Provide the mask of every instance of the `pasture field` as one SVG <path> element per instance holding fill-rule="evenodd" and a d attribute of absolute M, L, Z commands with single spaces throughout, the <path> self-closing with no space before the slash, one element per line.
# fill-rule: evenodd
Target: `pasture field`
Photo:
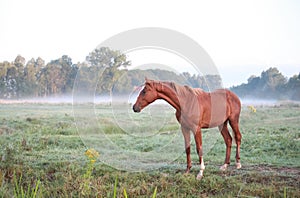
<path fill-rule="evenodd" d="M 241 155 L 242 169 L 236 170 L 234 164 L 235 147 L 232 148 L 231 160 L 232 164 L 226 172 L 220 172 L 219 167 L 223 163 L 225 156 L 225 146 L 221 134 L 215 129 L 203 131 L 205 171 L 202 181 L 195 180 L 199 170 L 197 157 L 193 143 L 192 152 L 193 167 L 189 175 L 182 174 L 186 167 L 184 148 L 178 153 L 174 154 L 179 156 L 171 162 L 158 169 L 138 172 L 131 172 L 119 170 L 102 163 L 103 157 L 101 150 L 97 150 L 101 156 L 96 159 L 85 152 L 92 148 L 83 143 L 88 137 L 82 138 L 77 130 L 73 113 L 72 104 L 51 104 L 13 103 L 11 104 L 0 104 L 0 197 L 127 197 L 151 197 L 156 194 L 156 197 L 299 197 L 300 193 L 300 105 L 266 106 L 256 106 L 256 113 L 251 108 L 243 107 L 240 122 L 242 136 Z M 160 115 L 171 119 L 159 130 L 160 136 L 137 145 L 119 128 L 112 122 L 100 119 L 102 129 L 111 140 L 125 150 L 135 150 L 146 153 L 156 148 L 163 146 L 165 141 L 174 135 L 175 131 L 179 131 L 179 124 L 176 122 L 173 109 L 168 109 L 166 114 Z M 95 112 L 101 118 L 110 118 L 110 105 L 95 105 L 96 109 L 103 109 Z M 123 156 L 112 152 L 111 157 L 116 159 Z M 136 119 L 142 118 L 144 114 L 134 114 Z M 159 156 L 171 154 L 163 151 L 157 157 L 159 162 Z M 180 141 L 183 146 L 183 137 L 179 137 Z"/>

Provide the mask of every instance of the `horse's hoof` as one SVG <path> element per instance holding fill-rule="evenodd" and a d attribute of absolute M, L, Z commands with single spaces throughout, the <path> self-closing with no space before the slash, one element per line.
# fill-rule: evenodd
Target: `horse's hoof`
<path fill-rule="evenodd" d="M 221 166 L 220 169 L 222 171 L 226 171 L 228 166 L 228 164 L 225 164 Z"/>
<path fill-rule="evenodd" d="M 242 166 L 241 163 L 236 163 L 236 169 L 241 169 Z"/>
<path fill-rule="evenodd" d="M 186 175 L 190 173 L 190 169 L 188 169 L 183 173 Z"/>
<path fill-rule="evenodd" d="M 204 175 L 202 175 L 199 173 L 196 178 L 197 180 L 201 180 L 203 176 Z"/>

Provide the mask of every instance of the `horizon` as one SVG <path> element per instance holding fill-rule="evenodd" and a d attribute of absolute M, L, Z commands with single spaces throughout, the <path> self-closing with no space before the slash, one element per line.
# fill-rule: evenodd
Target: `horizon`
<path fill-rule="evenodd" d="M 216 66 L 218 70 L 220 77 L 221 77 L 224 88 L 229 88 L 240 85 L 247 82 L 248 78 L 252 76 L 260 76 L 262 72 L 267 70 L 272 67 L 277 68 L 282 75 L 288 79 L 296 75 L 300 74 L 300 65 L 298 70 L 291 70 L 286 67 L 289 65 L 278 65 L 280 66 L 272 65 L 243 65 L 227 66 L 227 68 L 219 68 Z M 164 69 L 173 72 L 177 74 L 181 73 L 186 72 L 193 74 L 201 75 L 194 71 L 195 68 L 191 68 L 191 65 L 185 64 L 183 68 L 178 67 L 173 68 L 163 64 L 157 63 L 148 63 L 146 64 L 131 65 L 127 68 L 130 70 L 136 70 L 140 69 L 144 70 L 151 69 Z M 15 58 L 20 55 L 25 59 L 25 66 L 27 62 L 33 58 L 28 59 L 20 54 L 18 54 Z M 48 63 L 61 57 L 61 56 L 47 62 L 41 57 L 45 61 L 45 65 Z M 0 62 L 6 61 L 12 63 L 14 59 L 12 60 L 0 60 Z M 238 72 L 238 77 L 232 78 L 232 75 L 236 75 Z M 76 63 L 72 61 L 73 64 L 78 64 Z M 231 68 L 232 69 L 228 69 L 228 67 Z"/>

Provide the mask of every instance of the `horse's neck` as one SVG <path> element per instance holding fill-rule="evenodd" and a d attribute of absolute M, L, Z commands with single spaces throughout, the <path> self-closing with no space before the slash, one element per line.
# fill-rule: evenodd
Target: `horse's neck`
<path fill-rule="evenodd" d="M 161 99 L 165 100 L 167 102 L 172 106 L 178 111 L 180 112 L 181 106 L 180 108 L 180 103 L 175 90 L 173 90 L 170 86 L 166 85 L 161 86 L 163 87 L 158 93 L 158 98 Z"/>

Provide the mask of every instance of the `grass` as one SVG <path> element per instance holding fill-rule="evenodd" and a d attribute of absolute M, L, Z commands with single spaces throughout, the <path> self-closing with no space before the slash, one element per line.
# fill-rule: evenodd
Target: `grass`
<path fill-rule="evenodd" d="M 14 193 L 14 197 L 21 198 L 33 198 L 37 197 L 37 193 L 39 186 L 40 181 L 39 180 L 33 185 L 36 186 L 31 188 L 29 184 L 28 186 L 28 189 L 26 190 L 23 189 L 22 182 L 22 174 L 20 177 L 18 182 L 14 174 L 14 182 L 15 186 Z"/>
<path fill-rule="evenodd" d="M 146 112 L 142 114 L 132 114 L 134 120 L 140 127 L 125 126 L 131 120 L 121 113 L 115 116 L 111 113 L 109 106 L 96 106 L 95 119 L 85 114 L 84 107 L 79 111 L 81 118 L 73 117 L 72 105 L 66 104 L 0 104 L 0 197 L 21 197 L 26 194 L 32 197 L 201 197 L 297 197 L 300 193 L 300 108 L 287 106 L 273 107 L 255 107 L 256 113 L 247 108 L 243 108 L 240 123 L 243 137 L 241 150 L 242 170 L 235 170 L 233 165 L 225 172 L 220 172 L 218 168 L 223 162 L 225 155 L 225 146 L 221 135 L 215 129 L 203 131 L 204 160 L 207 166 L 202 181 L 195 180 L 199 170 L 194 142 L 192 152 L 193 167 L 189 175 L 182 174 L 186 166 L 182 135 L 175 136 L 179 128 L 173 114 L 174 109 L 164 109 L 164 113 L 159 114 L 160 108 L 151 110 L 154 117 L 151 121 L 158 124 L 153 128 L 147 129 L 151 123 L 143 123 L 149 116 Z M 153 159 L 153 164 L 164 164 L 159 169 L 136 172 L 130 172 L 118 170 L 105 164 L 107 159 L 126 159 L 127 153 L 142 152 L 141 160 Z M 100 154 L 100 159 L 89 165 L 85 152 L 89 149 L 95 147 Z M 99 135 L 109 139 L 111 144 L 107 144 L 107 150 L 98 150 Z M 172 143 L 174 137 L 180 149 L 172 152 L 166 145 Z M 167 163 L 161 161 L 167 157 L 175 160 Z M 131 157 L 127 162 L 134 165 L 135 160 Z M 80 126 L 75 124 L 74 120 L 87 125 Z M 154 160 L 152 152 L 160 153 Z M 150 130 L 156 130 L 156 135 L 151 135 Z M 235 147 L 233 147 L 232 158 L 233 164 Z M 116 148 L 118 152 L 113 150 L 108 153 L 111 147 Z M 82 193 L 83 184 L 87 189 Z"/>

